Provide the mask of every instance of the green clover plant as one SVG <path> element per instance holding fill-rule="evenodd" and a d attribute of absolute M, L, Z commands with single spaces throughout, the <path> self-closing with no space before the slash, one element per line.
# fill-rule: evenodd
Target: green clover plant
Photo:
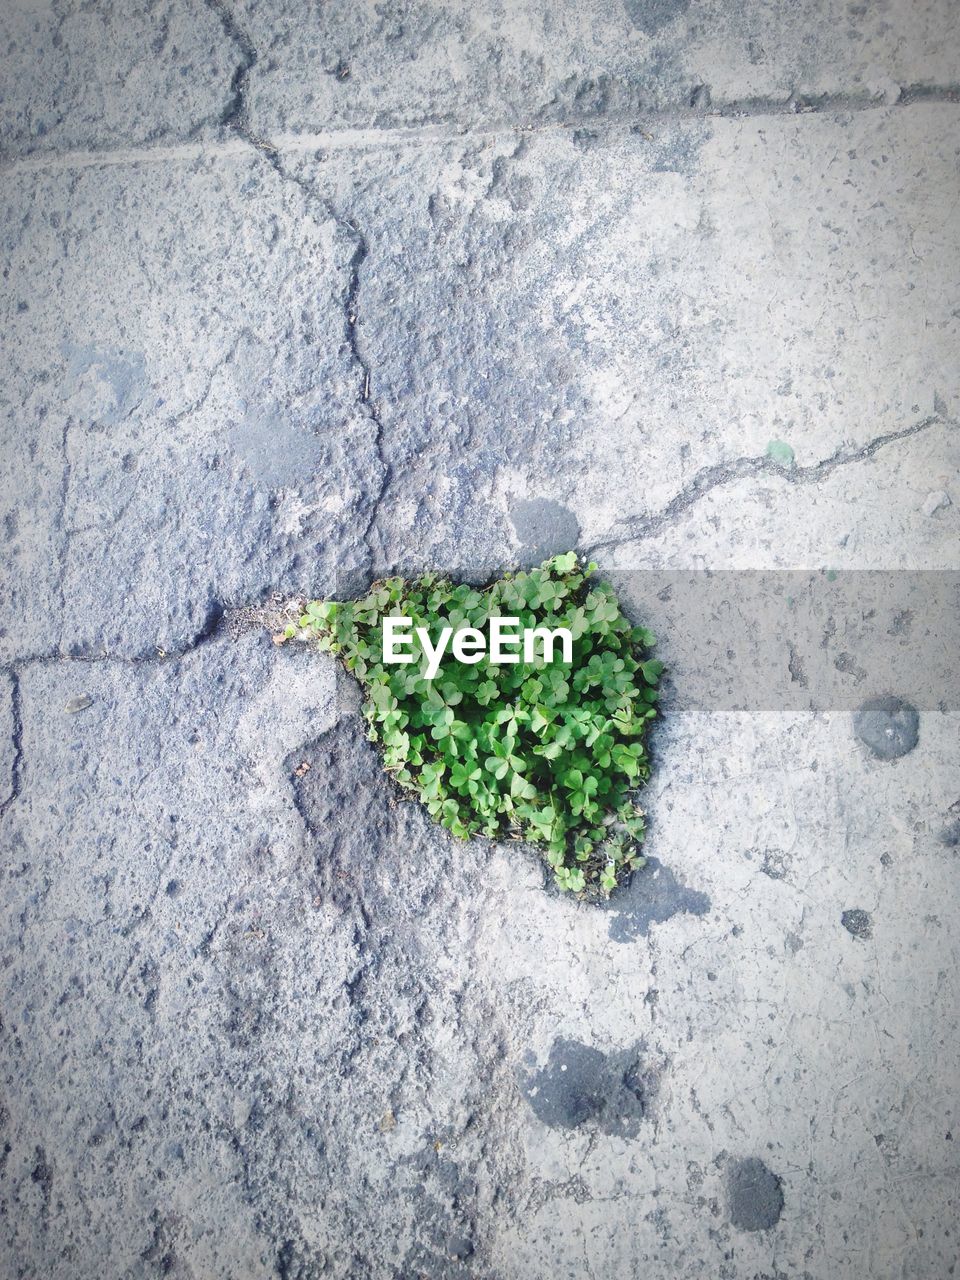
<path fill-rule="evenodd" d="M 456 836 L 513 837 L 532 843 L 541 849 L 561 889 L 606 896 L 644 862 L 639 852 L 645 824 L 634 793 L 650 772 L 644 737 L 655 715 L 662 664 L 648 656 L 655 636 L 625 618 L 610 586 L 590 580 L 596 564 L 581 565 L 571 551 L 526 572 L 508 573 L 481 589 L 433 574 L 377 581 L 359 601 L 312 601 L 281 638 L 310 640 L 337 656 L 362 685 L 369 738 L 380 747 L 385 767 L 401 786 L 417 794 L 432 816 Z M 414 638 L 410 665 L 386 665 L 383 660 L 383 618 L 407 617 L 434 636 L 443 626 L 484 628 L 493 616 L 520 618 L 520 628 L 570 629 L 573 662 L 545 661 L 542 646 L 532 662 L 496 665 L 485 656 L 470 666 L 447 652 L 433 681 L 425 678 L 425 657 Z"/>

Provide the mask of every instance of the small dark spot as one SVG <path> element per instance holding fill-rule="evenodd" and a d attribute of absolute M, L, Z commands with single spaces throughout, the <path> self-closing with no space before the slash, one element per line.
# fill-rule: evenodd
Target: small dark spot
<path fill-rule="evenodd" d="M 956 848 L 960 843 L 960 819 L 956 819 L 945 826 L 940 833 L 939 838 L 941 844 L 948 848 Z"/>
<path fill-rule="evenodd" d="M 856 735 L 877 758 L 887 760 L 898 758 L 913 750 L 918 740 L 919 715 L 914 707 L 896 697 L 882 697 L 865 701 L 854 715 L 854 728 Z"/>
<path fill-rule="evenodd" d="M 167 883 L 165 891 L 167 896 L 171 898 L 175 898 L 180 894 L 182 887 L 181 882 L 175 879 L 172 879 Z"/>
<path fill-rule="evenodd" d="M 468 1237 L 460 1235 L 455 1235 L 450 1237 L 447 1248 L 449 1256 L 454 1259 L 462 1261 L 470 1257 L 474 1251 L 474 1246 L 472 1241 Z"/>
<path fill-rule="evenodd" d="M 611 95 L 615 87 L 615 83 L 609 75 L 602 74 L 596 78 L 587 78 L 578 86 L 574 95 L 574 102 L 579 112 L 584 115 L 602 115 L 607 111 L 610 105 Z"/>
<path fill-rule="evenodd" d="M 652 36 L 687 10 L 690 0 L 625 0 L 625 7 L 627 14 L 633 25 L 647 35 Z"/>
<path fill-rule="evenodd" d="M 795 648 L 791 643 L 788 647 L 789 653 L 788 669 L 792 682 L 797 683 L 803 688 L 808 687 L 808 682 L 802 662 Z"/>
<path fill-rule="evenodd" d="M 872 915 L 863 909 L 855 908 L 843 911 L 841 918 L 842 926 L 854 937 L 864 939 L 872 938 Z"/>
<path fill-rule="evenodd" d="M 595 148 L 601 144 L 602 140 L 601 134 L 595 130 L 583 129 L 577 129 L 572 132 L 571 139 L 574 146 L 581 150 L 587 151 Z"/>
<path fill-rule="evenodd" d="M 734 1226 L 747 1231 L 765 1230 L 776 1226 L 781 1216 L 784 1205 L 781 1179 L 769 1170 L 761 1159 L 752 1157 L 734 1162 L 727 1171 L 727 1187 L 730 1221 Z"/>
<path fill-rule="evenodd" d="M 52 1191 L 54 1175 L 52 1167 L 47 1160 L 45 1150 L 38 1145 L 35 1149 L 35 1163 L 31 1175 L 31 1180 L 40 1188 L 45 1206 L 49 1207 Z"/>
<path fill-rule="evenodd" d="M 789 865 L 787 857 L 781 850 L 764 850 L 760 869 L 762 873 L 775 880 L 781 880 L 785 878 L 789 869 Z"/>

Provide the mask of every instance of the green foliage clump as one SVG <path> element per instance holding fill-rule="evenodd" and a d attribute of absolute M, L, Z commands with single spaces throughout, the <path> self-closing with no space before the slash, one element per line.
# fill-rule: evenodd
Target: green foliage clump
<path fill-rule="evenodd" d="M 457 836 L 514 837 L 541 847 L 562 890 L 607 894 L 645 860 L 638 854 L 645 822 L 632 794 L 650 772 L 644 737 L 656 713 L 657 687 L 663 666 L 648 656 L 655 636 L 626 619 L 610 586 L 590 580 L 596 564 L 582 566 L 571 551 L 527 572 L 508 573 L 481 590 L 428 572 L 411 581 L 396 576 L 375 583 L 362 600 L 311 602 L 283 638 L 316 639 L 321 649 L 335 653 L 362 684 L 369 738 L 381 747 L 385 766 L 402 786 L 418 794 L 432 816 Z M 491 665 L 486 654 L 476 666 L 460 663 L 448 650 L 434 680 L 425 679 L 426 661 L 415 639 L 412 665 L 383 664 L 382 622 L 388 616 L 412 618 L 412 628 L 425 627 L 435 645 L 442 627 L 473 627 L 486 632 L 489 617 L 518 617 L 521 627 L 569 628 L 573 639 L 573 662 L 563 663 L 559 646 L 548 664 L 540 647 L 533 663 Z"/>

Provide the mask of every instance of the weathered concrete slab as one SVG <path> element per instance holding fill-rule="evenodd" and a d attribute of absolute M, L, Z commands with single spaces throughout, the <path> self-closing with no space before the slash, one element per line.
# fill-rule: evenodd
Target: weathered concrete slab
<path fill-rule="evenodd" d="M 4 185 L 3 235 L 10 261 L 2 305 L 6 337 L 5 472 L 2 495 L 12 573 L 4 603 L 3 648 L 10 657 L 56 652 L 144 654 L 181 648 L 216 619 L 220 599 L 253 599 L 261 589 L 313 590 L 364 558 L 363 533 L 380 489 L 375 428 L 360 401 L 363 374 L 350 354 L 346 314 L 352 241 L 332 216 L 255 157 L 243 155 L 224 166 L 150 166 L 22 176 Z"/>
<path fill-rule="evenodd" d="M 522 909 L 489 918 L 478 954 L 489 958 L 526 1030 L 531 1060 L 521 1073 L 545 1090 L 522 1133 L 531 1196 L 497 1235 L 493 1267 L 533 1277 L 572 1267 L 587 1254 L 593 1275 L 705 1275 L 804 1274 L 935 1275 L 949 1265 L 953 1243 L 932 1225 L 944 1219 L 957 1166 L 953 1131 L 953 1016 L 945 993 L 957 959 L 940 903 L 955 901 L 954 860 L 936 836 L 954 789 L 941 763 L 957 727 L 956 715 L 924 717 L 918 750 L 891 765 L 855 752 L 851 718 L 701 713 L 681 716 L 660 733 L 658 774 L 648 798 L 653 827 L 649 851 L 671 870 L 672 888 L 658 900 L 657 922 L 625 942 L 606 913 L 578 911 L 538 893 L 524 893 Z M 641 1064 L 626 1071 L 648 1105 L 637 1140 L 603 1137 L 617 1103 L 606 1074 L 631 1048 Z M 613 1100 L 570 1126 L 566 1079 L 551 1069 L 574 1038 L 602 1052 L 604 1061 L 582 1072 L 582 1097 Z M 771 1199 L 744 1206 L 737 1162 L 759 1159 L 782 1188 L 783 1206 L 764 1229 L 752 1230 Z M 642 876 L 621 902 L 620 922 L 646 915 Z M 852 907 L 870 914 L 872 938 L 851 937 L 841 918 Z M 495 866 L 505 887 L 516 873 L 499 857 Z M 891 1186 L 918 1188 L 900 1197 Z"/>
<path fill-rule="evenodd" d="M 954 107 L 933 106 L 846 116 L 665 124 L 590 140 L 555 134 L 482 146 L 406 149 L 364 157 L 350 215 L 369 237 L 356 333 L 367 363 L 392 475 L 379 510 L 383 563 L 461 563 L 486 551 L 475 530 L 477 503 L 490 504 L 496 526 L 525 500 L 561 504 L 602 559 L 629 536 L 670 538 L 674 519 L 683 526 L 661 563 L 871 565 L 880 545 L 885 566 L 952 563 L 957 505 L 926 514 L 925 505 L 957 469 L 955 418 L 960 390 L 955 283 L 960 271 L 950 212 L 959 194 Z M 296 171 L 325 194 L 337 192 L 342 161 L 336 156 Z M 733 519 L 696 536 L 700 497 Z M 774 439 L 791 446 L 794 462 L 779 465 L 765 453 Z M 625 568 L 651 561 L 633 544 L 617 560 Z M 861 533 L 849 521 L 851 496 L 863 495 Z M 457 517 L 471 530 L 462 550 L 449 535 Z M 736 501 L 723 490 L 742 479 Z"/>
<path fill-rule="evenodd" d="M 589 126 L 618 116 L 665 110 L 699 113 L 838 99 L 858 106 L 956 90 L 958 43 L 950 0 L 933 0 L 921 8 L 894 0 L 867 8 L 813 0 L 777 10 L 757 1 L 735 6 L 721 0 L 627 0 L 562 7 L 545 0 L 425 3 L 411 9 L 385 9 L 369 0 L 305 7 L 289 0 L 263 5 L 250 0 L 165 0 L 161 6 L 134 0 L 117 9 L 88 7 L 76 0 L 11 0 L 0 16 L 0 122 L 5 156 L 207 142 L 240 121 L 260 135 L 433 126 L 460 131 L 521 123 L 534 128 L 558 121 Z"/>
<path fill-rule="evenodd" d="M 251 152 L 204 164 L 92 166 L 70 173 L 21 173 L 6 185 L 5 229 L 12 260 L 4 303 L 10 348 L 8 515 L 14 586 L 4 640 L 9 656 L 57 651 L 136 654 L 180 648 L 208 626 L 223 601 L 252 600 L 271 590 L 323 591 L 357 565 L 436 564 L 467 570 L 497 565 L 521 548 L 523 503 L 553 503 L 585 545 L 611 565 L 871 565 L 950 566 L 960 509 L 946 491 L 957 468 L 956 253 L 948 230 L 957 188 L 953 107 L 920 107 L 848 117 L 704 122 L 579 144 L 567 135 L 482 149 L 458 144 L 283 162 L 287 178 Z M 765 456 L 771 438 L 790 445 L 793 464 Z M 18 533 L 25 494 L 32 514 L 29 538 Z"/>
<path fill-rule="evenodd" d="M 692 562 L 711 568 L 786 568 L 801 565 L 829 570 L 834 568 L 953 569 L 957 563 L 955 552 L 960 527 L 955 510 L 948 507 L 931 519 L 922 509 L 931 488 L 942 476 L 956 475 L 960 461 L 955 420 L 934 420 L 900 444 L 892 443 L 864 462 L 840 466 L 819 483 L 791 483 L 791 478 L 762 473 L 760 480 L 729 480 L 721 467 L 722 483 L 700 498 L 695 475 L 689 489 L 680 491 L 682 501 L 698 495 L 674 515 L 672 501 L 652 516 L 625 520 L 615 514 L 597 540 L 594 552 L 607 563 L 630 569 L 645 566 L 687 566 Z"/>
<path fill-rule="evenodd" d="M 208 643 L 179 661 L 32 664 L 22 679 L 25 769 L 21 799 L 4 821 L 4 1034 L 1 1051 L 6 1151 L 1 1257 L 11 1275 L 18 1256 L 51 1277 L 162 1268 L 206 1275 L 316 1273 L 326 1261 L 343 1275 L 380 1252 L 443 1263 L 448 1235 L 466 1230 L 481 1191 L 475 1182 L 490 1121 L 468 1134 L 490 1081 L 504 1075 L 498 1019 L 475 1006 L 482 993 L 463 965 L 478 923 L 485 847 L 454 848 L 414 805 L 391 807 L 379 763 L 350 720 L 337 729 L 332 662 L 282 654 L 259 637 Z M 456 1160 L 442 1149 L 453 1132 L 462 1140 Z M 89 701 L 83 712 L 66 711 L 80 693 Z"/>
<path fill-rule="evenodd" d="M 246 0 L 234 11 L 242 39 L 250 123 L 258 133 L 439 124 L 468 129 L 519 121 L 535 126 L 557 119 L 587 123 L 620 113 L 668 107 L 685 108 L 840 93 L 861 101 L 895 99 L 903 86 L 956 83 L 958 44 L 948 0 L 918 8 L 897 2 L 861 10 L 842 3 L 804 3 L 786 8 L 753 3 L 734 6 L 719 0 L 619 0 L 564 6 L 537 0 L 432 3 L 401 11 L 370 4 L 330 3 L 308 14 L 296 3 L 265 7 Z"/>
<path fill-rule="evenodd" d="M 225 36 L 219 15 L 210 7 L 187 0 L 164 0 L 160 5 L 138 2 L 106 7 L 51 0 L 8 0 L 0 14 L 0 149 L 5 156 L 79 148 L 108 148 L 212 136 L 231 103 L 236 52 Z"/>
<path fill-rule="evenodd" d="M 520 850 L 451 842 L 412 804 L 393 805 L 380 766 L 333 698 L 332 663 L 249 639 L 209 642 L 179 661 L 32 664 L 21 683 L 25 768 L 21 798 L 4 819 L 5 1036 L 1 1052 L 7 1143 L 4 1246 L 55 1277 L 163 1265 L 210 1276 L 329 1269 L 333 1274 L 458 1273 L 451 1253 L 468 1248 L 475 1268 L 534 1276 L 568 1267 L 588 1249 L 593 1275 L 702 1274 L 734 1250 L 742 1268 L 936 1275 L 950 1263 L 951 1241 L 919 1226 L 947 1219 L 958 1160 L 951 1140 L 955 947 L 943 905 L 953 900 L 954 856 L 936 836 L 955 797 L 943 765 L 957 736 L 956 715 L 924 716 L 917 750 L 891 763 L 855 751 L 851 717 L 685 715 L 660 733 L 650 852 L 669 872 L 650 920 L 642 876 L 609 913 L 542 892 L 540 868 Z M 753 1234 L 771 1199 L 746 1203 L 740 1162 L 759 1160 L 782 1191 L 783 1205 Z M 870 916 L 867 936 L 852 936 L 842 917 L 852 909 Z M 922 1174 L 925 1195 L 890 1198 L 890 1182 L 910 1186 Z M 848 1244 L 810 1226 L 822 1221 L 846 1224 Z M 610 1224 L 611 1201 L 632 1223 L 628 1233 Z"/>
<path fill-rule="evenodd" d="M 949 575 L 830 616 L 831 570 L 960 568 L 956 30 L 948 3 L 771 7 L 703 3 L 326 5 L 103 5 L 17 0 L 0 15 L 2 427 L 0 665 L 0 1274 L 61 1280 L 160 1274 L 195 1280 L 590 1275 L 596 1280 L 944 1277 L 955 1263 L 957 972 L 956 598 Z M 666 632 L 669 700 L 647 793 L 650 867 L 602 911 L 545 891 L 541 865 L 521 848 L 453 841 L 392 791 L 331 662 L 220 625 L 223 608 L 283 594 L 349 591 L 385 569 L 428 565 L 476 573 L 576 544 L 616 571 L 624 601 Z M 818 569 L 828 617 L 779 649 L 779 674 L 799 692 L 748 691 L 738 714 L 735 657 L 763 650 L 756 628 L 721 652 L 728 616 L 702 646 L 676 594 L 650 597 L 631 570 Z M 856 707 L 899 705 L 896 742 Z M 865 651 L 876 634 L 891 641 L 886 666 Z"/>

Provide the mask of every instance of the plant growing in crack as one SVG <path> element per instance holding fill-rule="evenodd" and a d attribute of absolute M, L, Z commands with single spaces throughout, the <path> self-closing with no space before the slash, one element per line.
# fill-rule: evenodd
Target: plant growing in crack
<path fill-rule="evenodd" d="M 402 787 L 418 795 L 432 816 L 457 837 L 519 838 L 540 848 L 561 890 L 604 897 L 645 862 L 639 851 L 646 824 L 635 793 L 650 771 L 645 738 L 655 715 L 662 664 L 649 656 L 655 636 L 626 619 L 610 586 L 592 579 L 596 564 L 583 564 L 569 551 L 528 572 L 507 573 L 482 588 L 455 583 L 435 573 L 376 581 L 363 598 L 351 601 L 311 601 L 276 639 L 279 643 L 301 640 L 336 655 L 362 685 L 368 736 L 381 750 L 384 766 Z M 517 619 L 519 628 L 567 629 L 572 643 L 557 661 L 544 643 L 528 660 L 495 662 L 493 654 L 472 654 L 469 661 L 447 650 L 430 679 L 429 641 L 445 628 L 487 629 L 491 619 Z M 385 661 L 384 622 L 389 618 L 408 620 L 412 661 L 396 666 Z M 425 647 L 413 638 L 422 627 Z"/>

